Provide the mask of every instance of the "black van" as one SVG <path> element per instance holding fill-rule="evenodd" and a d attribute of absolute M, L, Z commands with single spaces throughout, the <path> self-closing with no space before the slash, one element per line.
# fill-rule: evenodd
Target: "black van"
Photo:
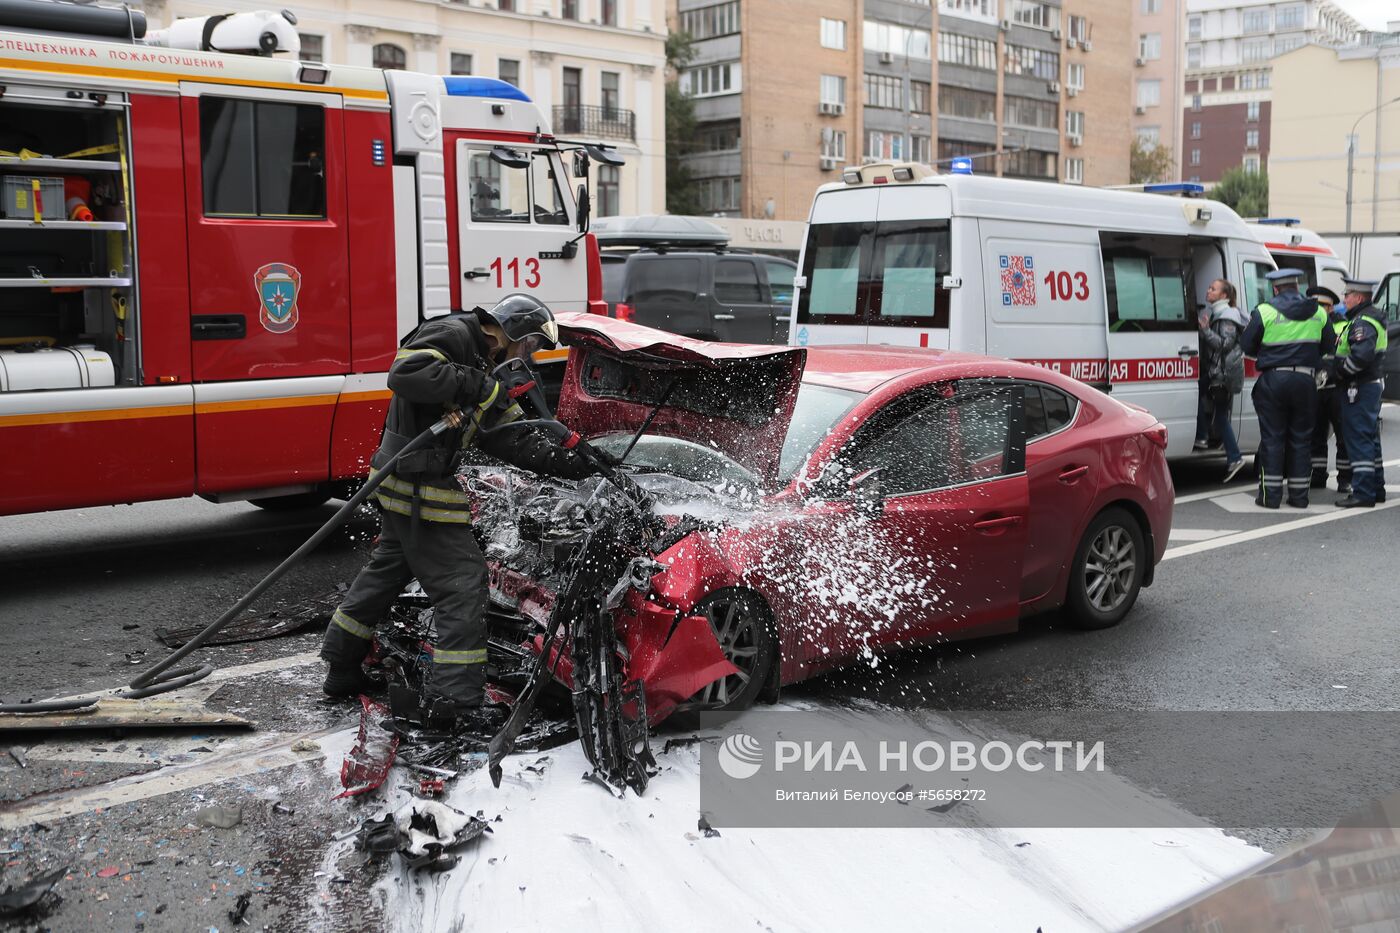
<path fill-rule="evenodd" d="M 605 295 L 610 315 L 685 336 L 718 341 L 786 345 L 794 291 L 795 263 L 783 258 L 716 248 L 682 249 L 645 248 L 630 252 L 606 250 L 601 254 Z"/>

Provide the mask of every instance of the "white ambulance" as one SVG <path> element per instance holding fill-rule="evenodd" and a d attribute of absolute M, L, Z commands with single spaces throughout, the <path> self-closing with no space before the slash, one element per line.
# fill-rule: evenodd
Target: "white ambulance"
<path fill-rule="evenodd" d="M 1230 207 L 1198 197 L 1165 197 L 1166 192 L 1199 195 L 1199 186 L 1161 186 L 1161 194 L 1119 191 L 959 174 L 937 175 L 923 165 L 880 163 L 844 170 L 842 183 L 823 186 L 815 196 L 800 265 L 791 342 L 798 345 L 872 343 L 955 349 L 1020 360 L 1063 372 L 1152 412 L 1169 428 L 1169 457 L 1191 454 L 1198 407 L 1198 319 L 1210 281 L 1223 277 L 1238 287 L 1241 306 L 1249 310 L 1268 296 L 1264 275 L 1276 267 L 1268 252 Z M 1246 452 L 1257 444 L 1258 430 L 1247 387 L 1236 401 L 1235 431 Z"/>
<path fill-rule="evenodd" d="M 1279 268 L 1295 268 L 1303 270 L 1310 286 L 1320 285 L 1329 288 L 1340 296 L 1343 292 L 1343 279 L 1349 275 L 1347 266 L 1324 239 L 1311 230 L 1301 227 L 1299 219 L 1278 217 L 1247 220 L 1246 225 L 1257 239 L 1264 245 Z"/>

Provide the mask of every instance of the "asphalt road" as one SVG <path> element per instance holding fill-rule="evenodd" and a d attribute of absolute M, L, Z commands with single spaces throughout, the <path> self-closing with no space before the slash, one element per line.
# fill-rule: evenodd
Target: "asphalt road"
<path fill-rule="evenodd" d="M 0 890 L 44 868 L 70 865 L 58 905 L 42 923 L 53 929 L 227 930 L 238 894 L 252 894 L 249 923 L 270 928 L 378 929 L 373 866 L 323 863 L 328 840 L 370 815 L 354 805 L 328 806 L 338 766 L 313 750 L 291 751 L 293 741 L 350 728 L 356 710 L 320 699 L 316 632 L 266 642 L 212 649 L 202 654 L 228 678 L 197 692 L 211 707 L 255 720 L 256 731 L 92 732 L 47 737 L 0 736 L 25 762 L 0 752 L 0 851 L 7 851 Z M 1053 615 L 1030 621 L 1015 635 L 909 652 L 806 684 L 785 694 L 800 700 L 877 702 L 934 709 L 1393 710 L 1400 685 L 1400 640 L 1394 636 L 1400 588 L 1393 573 L 1400 509 L 1339 513 L 1329 490 L 1306 512 L 1257 510 L 1247 480 L 1221 487 L 1219 460 L 1183 465 L 1175 470 L 1178 500 L 1167 558 L 1126 623 L 1105 632 L 1079 632 Z M 7 640 L 0 696 L 10 699 L 84 692 L 118 684 L 163 653 L 154 630 L 211 621 L 334 510 L 291 516 L 188 500 L 0 519 L 0 630 Z M 263 606 L 288 608 L 349 581 L 365 556 L 376 522 L 364 513 L 270 592 Z M 243 822 L 228 830 L 199 825 L 196 812 L 212 804 L 241 809 Z M 1400 457 L 1400 407 L 1386 407 L 1385 448 Z M 1400 465 L 1390 467 L 1392 500 L 1400 500 Z M 1251 841 L 1280 844 L 1291 837 L 1254 833 Z M 172 764 L 183 768 L 178 783 L 166 775 Z"/>

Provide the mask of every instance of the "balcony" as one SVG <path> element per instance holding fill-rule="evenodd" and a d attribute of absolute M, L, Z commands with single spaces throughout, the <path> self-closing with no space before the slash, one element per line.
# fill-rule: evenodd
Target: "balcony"
<path fill-rule="evenodd" d="M 635 115 L 633 111 L 620 108 L 590 105 L 555 105 L 553 109 L 553 129 L 556 134 L 631 141 L 635 141 Z"/>

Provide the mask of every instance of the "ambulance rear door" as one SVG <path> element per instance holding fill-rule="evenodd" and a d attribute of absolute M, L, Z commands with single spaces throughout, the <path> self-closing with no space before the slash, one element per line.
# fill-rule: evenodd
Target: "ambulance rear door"
<path fill-rule="evenodd" d="M 1108 347 L 1104 321 L 1104 291 L 1097 229 L 1084 227 L 980 219 L 982 243 L 980 262 L 986 319 L 986 352 L 990 355 L 1023 361 L 1058 371 L 1101 389 L 1108 389 Z"/>
<path fill-rule="evenodd" d="M 1110 388 L 1115 398 L 1146 408 L 1168 428 L 1168 457 L 1181 457 L 1191 453 L 1199 401 L 1198 293 L 1209 283 L 1199 282 L 1194 262 L 1209 252 L 1194 246 L 1189 237 L 1104 230 L 1099 234 L 1106 305 Z"/>

